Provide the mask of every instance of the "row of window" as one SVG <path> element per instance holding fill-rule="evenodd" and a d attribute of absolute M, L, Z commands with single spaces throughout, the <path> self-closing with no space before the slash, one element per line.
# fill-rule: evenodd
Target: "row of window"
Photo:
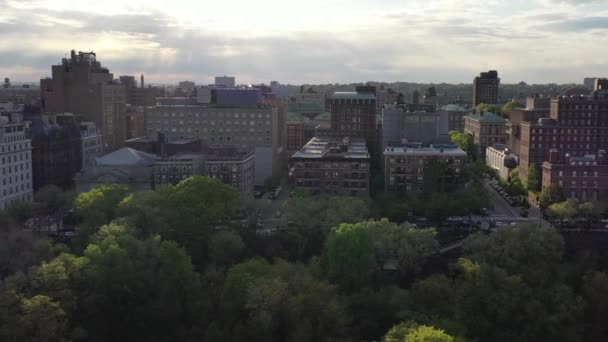
<path fill-rule="evenodd" d="M 26 183 L 19 185 L 21 186 L 17 185 L 13 186 L 3 189 L 3 196 L 7 196 L 28 190 L 28 192 L 31 188 L 31 184 L 32 183 L 28 182 Z"/>
<path fill-rule="evenodd" d="M 5 175 L 13 173 L 13 171 L 16 172 L 27 170 L 29 170 L 30 166 L 30 164 L 29 162 L 25 162 L 25 163 L 14 165 L 14 167 L 13 169 L 13 165 L 11 165 L 7 167 L 3 167 L 2 170 L 2 175 Z"/>
<path fill-rule="evenodd" d="M 0 150 L 1 150 L 2 153 L 14 151 L 19 151 L 21 150 L 30 148 L 30 141 L 26 141 L 28 142 L 16 144 L 2 145 Z"/>
<path fill-rule="evenodd" d="M 201 117 L 204 118 L 208 117 L 227 118 L 249 118 L 253 119 L 257 117 L 258 119 L 265 118 L 270 119 L 271 115 L 267 113 L 265 114 L 257 113 L 259 114 L 249 113 L 227 113 L 217 112 L 205 113 L 207 112 L 199 113 L 177 112 L 163 112 L 161 117 L 185 117 L 190 118 L 194 117 L 197 118 Z M 160 113 L 148 113 L 151 114 L 162 114 Z"/>

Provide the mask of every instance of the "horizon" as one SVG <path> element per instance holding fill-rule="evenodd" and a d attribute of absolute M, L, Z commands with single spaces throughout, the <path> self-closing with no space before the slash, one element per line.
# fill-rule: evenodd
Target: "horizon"
<path fill-rule="evenodd" d="M 468 84 L 483 70 L 497 69 L 502 83 L 513 84 L 523 81 L 529 84 L 581 84 L 584 77 L 601 77 L 601 70 L 608 70 L 608 63 L 597 58 L 608 41 L 608 12 L 599 0 L 472 1 L 420 0 L 383 0 L 371 5 L 360 0 L 311 1 L 287 6 L 279 0 L 270 0 L 262 5 L 246 1 L 202 3 L 189 1 L 167 3 L 159 0 L 111 0 L 100 3 L 88 3 L 72 0 L 0 0 L 0 45 L 4 52 L 0 57 L 0 74 L 16 82 L 44 78 L 51 74 L 51 65 L 57 64 L 72 50 L 95 51 L 100 62 L 116 76 L 145 74 L 149 83 L 165 84 L 187 79 L 210 80 L 216 75 L 235 75 L 240 84 L 276 81 L 285 84 L 347 84 L 366 79 L 380 79 L 387 83 L 398 82 Z"/>

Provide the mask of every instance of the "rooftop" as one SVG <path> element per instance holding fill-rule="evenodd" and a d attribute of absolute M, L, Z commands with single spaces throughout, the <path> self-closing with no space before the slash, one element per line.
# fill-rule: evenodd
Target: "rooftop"
<path fill-rule="evenodd" d="M 394 147 L 392 146 L 386 147 L 384 154 L 385 156 L 396 155 L 394 156 L 403 155 L 418 155 L 422 156 L 437 155 L 447 155 L 457 157 L 466 157 L 468 154 L 458 147 L 453 145 L 439 145 L 441 146 L 421 147 L 399 146 Z"/>
<path fill-rule="evenodd" d="M 332 99 L 356 99 L 371 100 L 375 100 L 376 96 L 372 93 L 354 92 L 334 92 L 332 96 Z"/>
<path fill-rule="evenodd" d="M 293 154 L 292 158 L 304 158 L 315 159 L 330 158 L 353 159 L 369 159 L 369 155 L 366 144 L 364 139 L 356 139 L 346 138 L 342 139 L 336 138 L 324 138 L 314 137 L 299 151 Z"/>
<path fill-rule="evenodd" d="M 98 166 L 150 166 L 157 160 L 161 158 L 156 155 L 147 153 L 126 147 L 125 147 L 118 150 L 95 159 Z"/>
<path fill-rule="evenodd" d="M 507 120 L 493 113 L 488 112 L 482 113 L 484 114 L 476 113 L 467 115 L 466 118 L 468 118 L 484 123 L 503 123 L 507 122 Z"/>
<path fill-rule="evenodd" d="M 441 108 L 442 110 L 453 111 L 465 112 L 467 111 L 464 107 L 457 105 L 453 104 L 449 104 Z"/>

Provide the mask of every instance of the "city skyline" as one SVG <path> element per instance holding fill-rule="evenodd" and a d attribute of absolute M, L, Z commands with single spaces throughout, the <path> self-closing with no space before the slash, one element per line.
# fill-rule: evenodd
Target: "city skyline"
<path fill-rule="evenodd" d="M 470 83 L 479 70 L 498 69 L 503 83 L 581 83 L 583 77 L 603 76 L 608 63 L 598 58 L 600 46 L 608 44 L 608 11 L 601 6 L 602 1 L 586 0 L 483 1 L 408 1 L 382 0 L 372 5 L 363 1 L 312 1 L 290 4 L 275 0 L 260 3 L 242 1 L 205 3 L 186 1 L 169 2 L 140 0 L 92 2 L 57 0 L 0 0 L 0 75 L 17 82 L 33 81 L 50 75 L 49 65 L 58 63 L 71 49 L 96 52 L 99 58 L 115 75 L 144 73 L 149 83 L 167 83 L 187 79 L 205 83 L 211 81 L 214 75 L 236 75 L 238 83 L 255 83 L 273 80 L 292 84 L 379 81 Z"/>

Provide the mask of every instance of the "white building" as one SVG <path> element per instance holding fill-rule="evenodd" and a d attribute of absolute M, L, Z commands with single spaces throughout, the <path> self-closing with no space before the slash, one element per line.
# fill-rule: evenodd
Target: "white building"
<path fill-rule="evenodd" d="M 217 85 L 230 88 L 234 88 L 236 84 L 235 83 L 235 77 L 225 76 L 219 76 L 215 77 L 215 85 Z"/>
<path fill-rule="evenodd" d="M 95 166 L 95 159 L 100 156 L 103 150 L 103 137 L 102 133 L 98 130 L 94 122 L 80 122 L 81 133 L 82 155 L 82 169 L 89 167 Z"/>
<path fill-rule="evenodd" d="M 501 144 L 495 144 L 486 148 L 486 164 L 491 168 L 496 171 L 499 176 L 504 180 L 508 180 L 509 172 L 513 169 L 518 166 L 518 158 L 513 154 L 509 150 L 508 146 Z"/>
<path fill-rule="evenodd" d="M 33 200 L 33 189 L 31 151 L 31 140 L 26 138 L 24 124 L 20 115 L 13 114 L 11 117 L 5 116 L 0 116 L 0 157 L 2 172 L 0 175 L 0 209 L 6 209 L 11 203 L 19 201 L 29 201 Z"/>

